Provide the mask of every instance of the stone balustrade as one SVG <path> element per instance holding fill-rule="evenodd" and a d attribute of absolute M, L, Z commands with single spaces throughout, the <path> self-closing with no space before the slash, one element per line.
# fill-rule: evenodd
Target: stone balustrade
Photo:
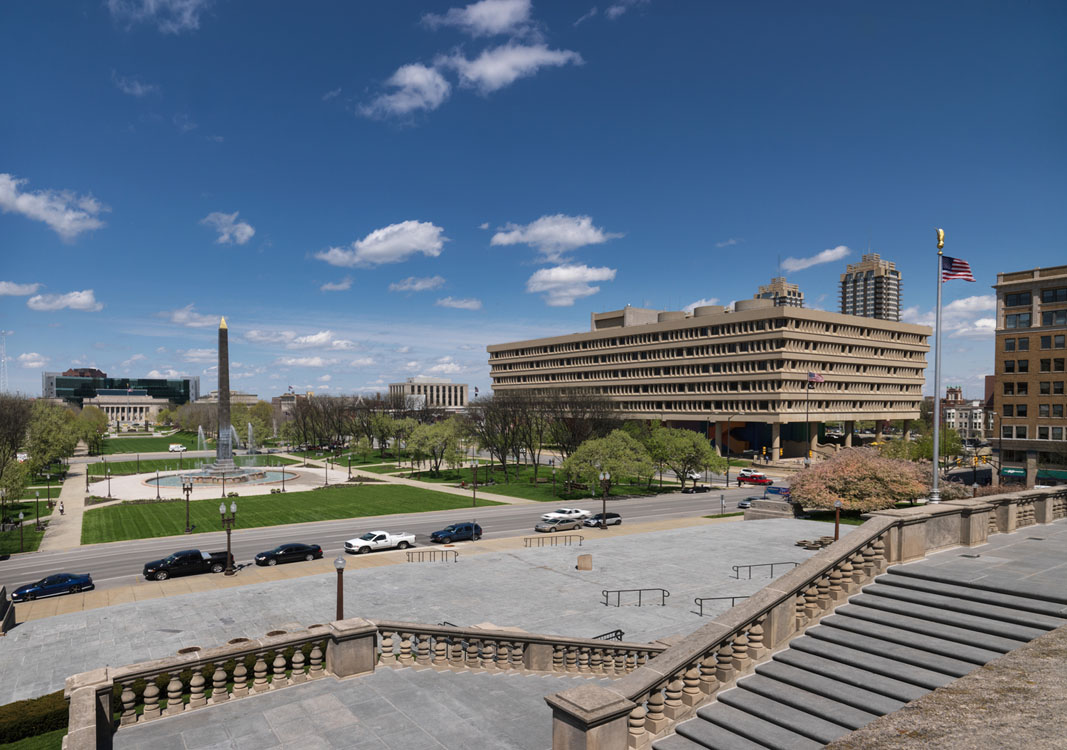
<path fill-rule="evenodd" d="M 553 750 L 643 750 L 724 689 L 827 614 L 892 564 L 919 559 L 931 552 L 955 546 L 983 545 L 991 533 L 1009 533 L 1019 528 L 1067 517 L 1067 488 L 1051 488 L 870 513 L 865 523 L 732 609 L 702 627 L 609 686 L 584 685 L 545 697 L 553 712 Z"/>
<path fill-rule="evenodd" d="M 375 620 L 380 637 L 379 665 L 393 667 L 420 665 L 443 670 L 561 672 L 602 676 L 622 676 L 635 670 L 666 649 L 665 645 L 653 643 L 630 643 L 532 634 L 514 630 L 491 630 Z"/>

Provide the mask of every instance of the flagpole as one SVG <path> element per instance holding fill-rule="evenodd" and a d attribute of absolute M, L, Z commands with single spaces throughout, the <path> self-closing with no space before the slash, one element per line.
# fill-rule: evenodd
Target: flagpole
<path fill-rule="evenodd" d="M 804 463 L 805 467 L 810 466 L 811 460 L 810 437 L 810 391 L 812 383 L 810 373 L 805 382 L 806 395 L 805 430 L 806 441 L 805 450 L 805 458 Z"/>
<path fill-rule="evenodd" d="M 941 340 L 942 294 L 943 260 L 943 231 L 939 229 L 938 234 L 937 271 L 937 290 L 935 328 L 934 383 L 933 436 L 933 476 L 929 502 L 935 504 L 940 503 L 939 473 L 940 463 L 940 400 Z"/>

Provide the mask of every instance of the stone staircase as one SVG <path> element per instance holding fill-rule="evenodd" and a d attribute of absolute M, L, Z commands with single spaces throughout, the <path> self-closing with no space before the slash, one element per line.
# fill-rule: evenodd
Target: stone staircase
<path fill-rule="evenodd" d="M 653 750 L 767 750 L 802 750 L 818 748 L 966 674 L 1033 639 L 1067 623 L 1067 596 L 1051 587 L 1029 586 L 1024 596 L 1014 587 L 962 582 L 927 566 L 897 566 L 888 570 L 780 652 L 697 711 L 697 716 L 678 725 L 674 734 L 652 743 Z"/>

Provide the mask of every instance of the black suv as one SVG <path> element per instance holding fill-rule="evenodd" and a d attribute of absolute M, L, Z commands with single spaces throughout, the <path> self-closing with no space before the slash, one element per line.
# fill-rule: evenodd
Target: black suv
<path fill-rule="evenodd" d="M 431 541 L 443 543 L 447 544 L 455 541 L 472 540 L 477 540 L 481 538 L 482 534 L 482 528 L 477 523 L 465 522 L 451 525 L 442 530 L 436 531 L 431 534 Z"/>

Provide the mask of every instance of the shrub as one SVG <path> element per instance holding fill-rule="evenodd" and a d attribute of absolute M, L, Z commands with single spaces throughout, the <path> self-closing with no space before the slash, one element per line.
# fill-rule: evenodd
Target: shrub
<path fill-rule="evenodd" d="M 68 728 L 68 704 L 61 690 L 50 694 L 37 698 L 18 701 L 0 707 L 0 744 L 10 743 L 56 730 Z"/>
<path fill-rule="evenodd" d="M 791 481 L 791 499 L 808 507 L 832 509 L 837 500 L 841 500 L 843 510 L 864 512 L 892 508 L 899 502 L 911 501 L 926 495 L 928 486 L 922 466 L 905 460 L 885 458 L 878 451 L 866 448 L 856 448 L 838 452 L 831 458 L 799 473 Z"/>

